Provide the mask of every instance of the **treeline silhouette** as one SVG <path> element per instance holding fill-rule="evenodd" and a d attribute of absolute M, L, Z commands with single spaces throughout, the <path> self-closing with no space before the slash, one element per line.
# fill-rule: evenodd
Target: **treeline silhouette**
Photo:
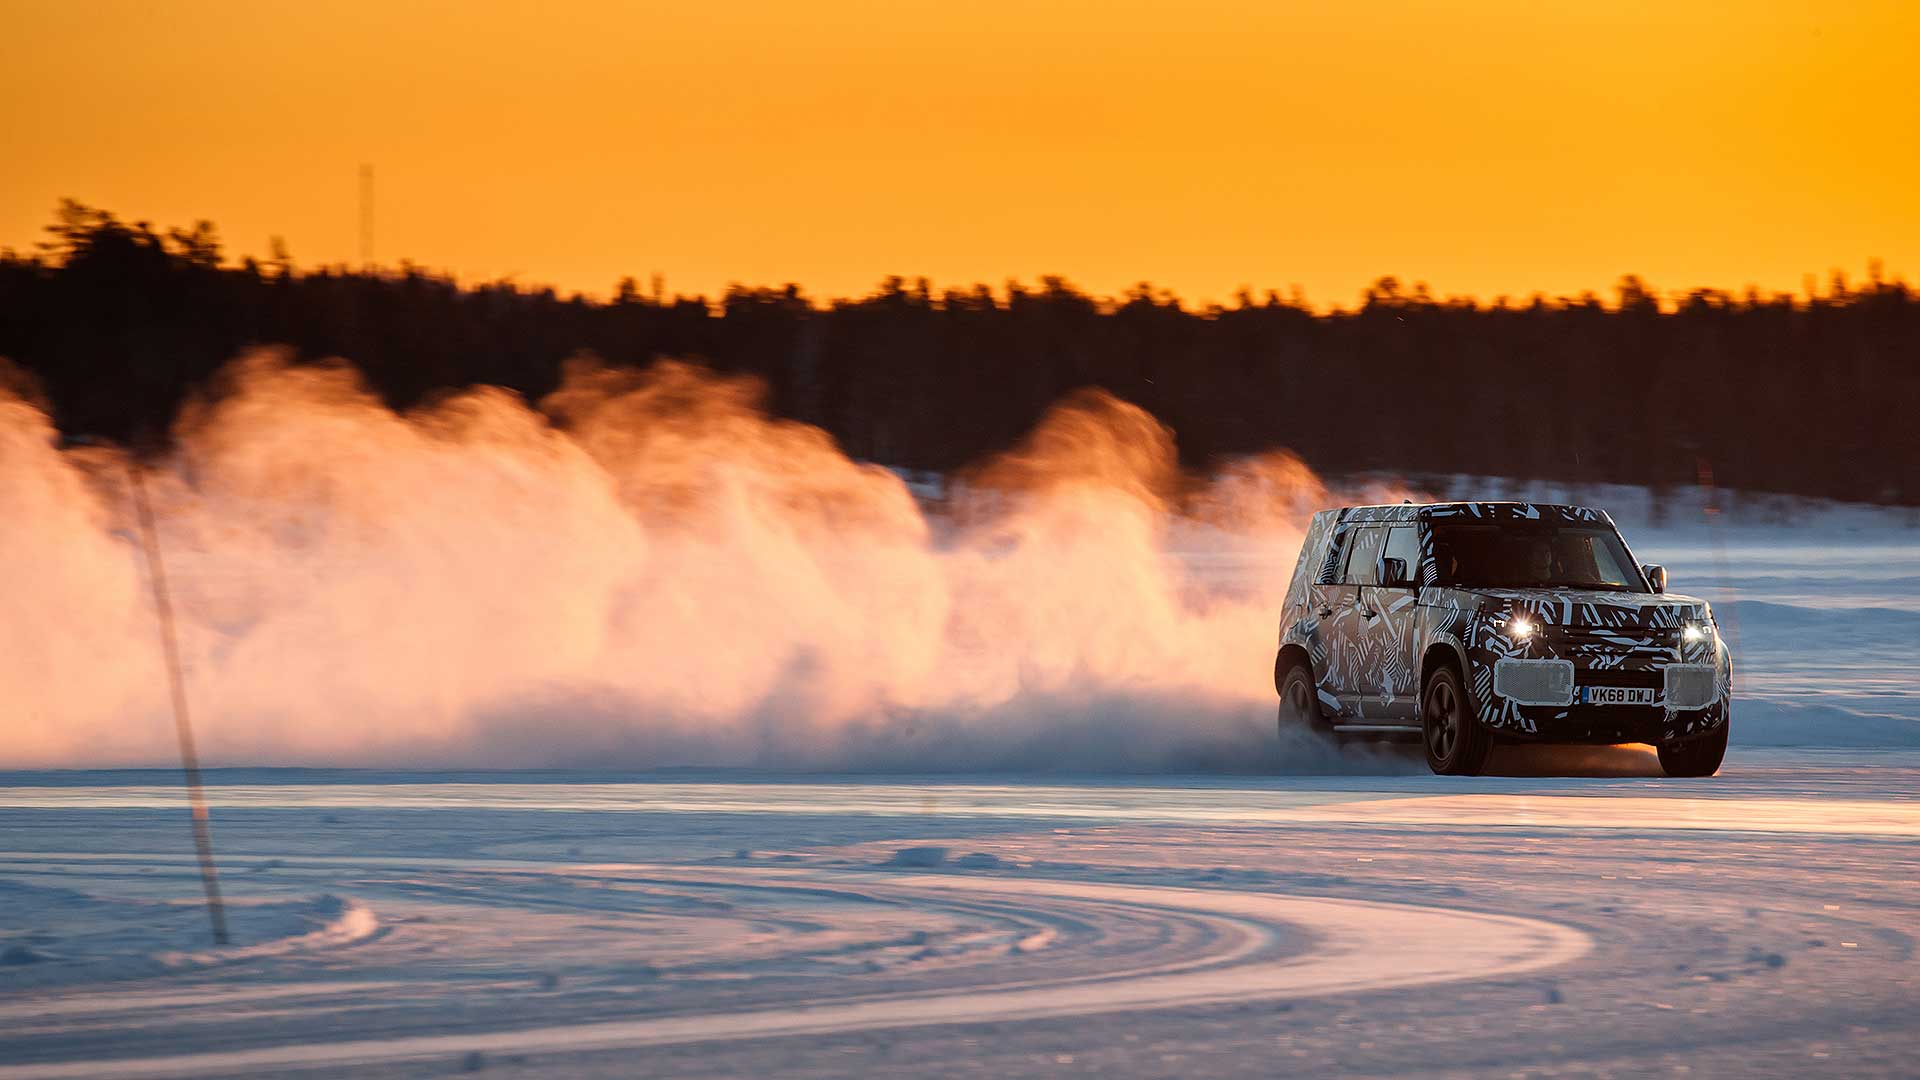
<path fill-rule="evenodd" d="M 1723 486 L 1882 502 L 1920 503 L 1920 294 L 1875 272 L 1858 288 L 1836 276 L 1825 292 L 1800 295 L 1692 291 L 1667 310 L 1638 278 L 1621 280 L 1611 303 L 1590 295 L 1515 303 L 1436 298 L 1383 277 L 1355 308 L 1319 313 L 1272 293 L 1197 310 L 1144 285 L 1113 301 L 1095 298 L 1054 277 L 1035 286 L 935 291 L 924 281 L 889 279 L 867 298 L 815 302 L 796 288 L 734 287 L 717 300 L 644 294 L 630 278 L 608 302 L 501 282 L 468 287 L 411 266 L 382 270 L 296 269 L 277 240 L 270 260 L 226 261 L 212 225 L 163 231 L 68 201 L 37 252 L 0 254 L 0 352 L 36 377 L 61 431 L 131 441 L 163 435 L 182 400 L 249 344 L 288 344 L 300 358 L 348 357 L 391 405 L 404 408 L 456 387 L 494 383 L 536 399 L 556 387 L 563 359 L 587 349 L 614 363 L 680 356 L 765 379 L 774 412 L 825 427 L 855 456 L 915 469 L 951 469 L 1013 444 L 1055 400 L 1077 387 L 1100 386 L 1149 410 L 1174 429 L 1189 461 L 1286 446 L 1323 471 L 1470 472 L 1580 482 L 1690 484 L 1704 465 Z"/>

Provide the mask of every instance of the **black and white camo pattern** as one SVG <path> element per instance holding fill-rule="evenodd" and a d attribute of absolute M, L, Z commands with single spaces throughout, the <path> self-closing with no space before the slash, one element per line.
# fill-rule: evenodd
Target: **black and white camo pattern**
<path fill-rule="evenodd" d="M 1479 721 L 1512 736 L 1546 738 L 1593 724 L 1598 706 L 1522 706 L 1494 693 L 1494 666 L 1501 658 L 1563 658 L 1574 663 L 1576 684 L 1658 685 L 1668 664 L 1714 664 L 1718 673 L 1716 698 L 1703 710 L 1607 706 L 1668 742 L 1713 729 L 1725 722 L 1730 710 L 1731 660 L 1705 601 L 1681 595 L 1578 590 L 1456 589 L 1437 585 L 1431 521 L 1469 517 L 1487 522 L 1551 520 L 1613 527 L 1609 514 L 1595 508 L 1552 504 L 1475 502 L 1352 507 L 1315 513 L 1294 573 L 1281 623 L 1280 645 L 1302 648 L 1311 662 L 1322 708 L 1329 717 L 1351 722 L 1408 722 L 1417 718 L 1419 690 L 1435 656 L 1449 655 L 1461 665 Z M 1346 534 L 1361 525 L 1414 524 L 1419 547 L 1418 590 L 1344 584 L 1336 564 Z M 1507 621 L 1524 612 L 1539 628 L 1528 640 L 1516 641 L 1505 632 Z M 1682 632 L 1689 623 L 1710 629 L 1703 640 L 1687 641 Z"/>

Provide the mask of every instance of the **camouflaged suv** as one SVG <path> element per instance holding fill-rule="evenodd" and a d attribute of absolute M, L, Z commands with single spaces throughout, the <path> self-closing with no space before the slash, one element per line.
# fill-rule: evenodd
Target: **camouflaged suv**
<path fill-rule="evenodd" d="M 1340 734 L 1419 735 L 1435 773 L 1478 774 L 1494 740 L 1598 744 L 1651 742 L 1668 776 L 1707 776 L 1719 769 L 1730 724 L 1730 656 L 1705 601 L 1666 593 L 1665 569 L 1637 563 L 1606 512 L 1585 507 L 1511 502 L 1461 502 L 1352 507 L 1315 513 L 1294 573 L 1281 619 L 1275 674 L 1282 727 L 1318 724 Z"/>

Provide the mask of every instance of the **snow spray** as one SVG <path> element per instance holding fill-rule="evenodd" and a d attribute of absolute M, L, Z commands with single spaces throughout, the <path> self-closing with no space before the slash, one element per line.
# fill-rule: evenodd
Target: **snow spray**
<path fill-rule="evenodd" d="M 172 451 L 147 474 L 207 763 L 373 767 L 748 766 L 790 769 L 1206 770 L 1340 767 L 1338 751 L 1276 740 L 1271 674 L 1277 613 L 1310 511 L 1359 499 L 1398 500 L 1401 491 L 1333 492 L 1289 454 L 1250 457 L 1198 478 L 1179 469 L 1172 433 L 1144 411 L 1098 390 L 1062 400 L 1017 448 L 928 486 L 845 456 L 823 430 L 766 415 L 757 382 L 671 361 L 641 370 L 573 360 L 559 389 L 532 406 L 502 388 L 478 387 L 403 414 L 384 407 L 344 363 L 301 364 L 264 350 L 239 359 L 177 419 Z M 165 679 L 150 644 L 154 616 L 119 484 L 126 458 L 114 447 L 56 448 L 46 413 L 19 397 L 0 396 L 0 596 L 0 696 L 10 710 L 0 768 L 134 766 L 167 762 Z"/>

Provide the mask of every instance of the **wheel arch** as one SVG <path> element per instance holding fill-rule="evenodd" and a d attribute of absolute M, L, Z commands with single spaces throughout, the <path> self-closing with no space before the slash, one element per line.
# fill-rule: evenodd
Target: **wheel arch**
<path fill-rule="evenodd" d="M 1458 670 L 1464 683 L 1471 675 L 1464 648 L 1458 640 L 1449 635 L 1431 640 L 1422 654 L 1419 671 L 1418 692 L 1423 698 L 1429 676 L 1442 664 L 1452 663 Z"/>
<path fill-rule="evenodd" d="M 1318 680 L 1313 668 L 1311 655 L 1305 647 L 1297 643 L 1289 642 L 1281 646 L 1277 653 L 1274 671 L 1274 685 L 1276 693 L 1280 691 L 1282 681 L 1286 672 L 1296 664 L 1304 666 L 1318 691 Z"/>

